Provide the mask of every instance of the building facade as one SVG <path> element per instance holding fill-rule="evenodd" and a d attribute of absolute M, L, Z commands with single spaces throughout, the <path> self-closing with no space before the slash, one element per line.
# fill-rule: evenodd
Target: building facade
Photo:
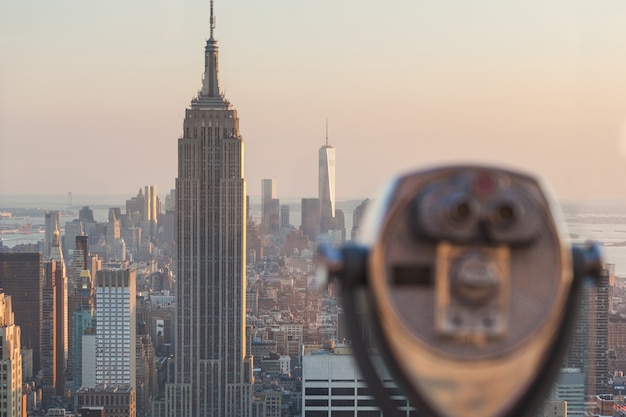
<path fill-rule="evenodd" d="M 128 386 L 136 389 L 136 272 L 132 269 L 104 269 L 97 272 L 96 285 L 96 309 L 97 313 L 96 330 L 96 384 L 101 384 L 109 386 Z"/>
<path fill-rule="evenodd" d="M 328 139 L 327 137 L 326 144 L 319 149 L 318 195 L 320 214 L 320 233 L 325 233 L 334 228 L 333 223 L 336 208 L 335 185 L 335 150 L 332 146 L 328 145 Z"/>
<path fill-rule="evenodd" d="M 156 365 L 154 348 L 150 337 L 147 333 L 146 326 L 139 326 L 144 330 L 137 336 L 136 351 L 136 400 L 138 414 L 142 416 L 149 412 L 151 408 L 152 401 L 156 392 Z"/>
<path fill-rule="evenodd" d="M 311 240 L 314 241 L 320 233 L 320 200 L 316 198 L 302 198 L 301 203 L 301 223 L 302 233 Z"/>
<path fill-rule="evenodd" d="M 566 367 L 580 369 L 585 376 L 585 395 L 592 396 L 608 393 L 608 381 L 609 377 L 608 364 L 608 348 L 609 306 L 609 287 L 610 275 L 608 270 L 604 269 L 596 286 L 583 289 L 583 294 L 580 301 L 579 314 L 568 351 Z"/>
<path fill-rule="evenodd" d="M 14 314 L 12 308 L 11 297 L 0 291 L 0 382 L 0 414 L 4 417 L 22 417 L 25 413 L 22 402 L 22 358 L 20 348 L 20 327 L 15 325 L 14 318 Z"/>
<path fill-rule="evenodd" d="M 549 399 L 554 400 L 565 401 L 567 405 L 567 416 L 573 417 L 576 416 L 583 416 L 587 415 L 586 411 L 585 396 L 585 375 L 579 368 L 563 368 L 560 372 L 556 381 L 553 386 Z"/>
<path fill-rule="evenodd" d="M 290 218 L 290 206 L 288 205 L 280 205 L 280 232 L 282 236 L 283 236 L 289 233 L 291 227 Z"/>
<path fill-rule="evenodd" d="M 80 367 L 80 355 L 75 352 L 76 347 L 80 348 L 83 328 L 81 323 L 77 324 L 80 329 L 77 337 L 77 331 L 76 314 L 84 312 L 87 314 L 93 313 L 94 306 L 94 300 L 92 275 L 89 270 L 90 265 L 89 242 L 89 236 L 82 235 L 76 237 L 71 268 L 68 279 L 68 357 L 66 374 L 72 379 L 74 379 L 74 387 L 76 384 L 76 376 L 79 376 L 81 371 L 75 372 L 75 367 Z"/>
<path fill-rule="evenodd" d="M 107 417 L 136 417 L 136 396 L 134 388 L 128 387 L 100 385 L 94 387 L 84 387 L 78 390 L 76 394 L 76 410 L 82 415 L 83 408 L 89 409 L 100 408 L 104 410 L 103 415 Z"/>
<path fill-rule="evenodd" d="M 175 347 L 174 372 L 166 388 L 165 408 L 169 417 L 251 417 L 252 391 L 252 359 L 246 354 L 245 317 L 246 192 L 243 174 L 243 142 L 239 129 L 237 112 L 220 92 L 218 72 L 218 47 L 214 35 L 213 1 L 211 3 L 210 35 L 205 48 L 205 68 L 201 91 L 185 112 L 182 137 L 178 141 L 178 175 L 176 181 L 177 215 L 177 258 Z"/>
<path fill-rule="evenodd" d="M 279 229 L 279 201 L 276 197 L 276 181 L 273 179 L 262 179 L 261 190 L 261 206 L 262 212 L 261 225 L 263 234 L 276 234 Z"/>
<path fill-rule="evenodd" d="M 42 393 L 44 406 L 51 404 L 51 398 L 58 395 L 57 388 L 57 374 L 63 372 L 57 369 L 57 358 L 58 354 L 57 345 L 57 332 L 60 330 L 57 322 L 57 300 L 56 261 L 51 260 L 44 263 L 44 282 L 42 306 L 42 312 L 43 316 L 42 325 L 42 330 L 41 361 L 43 378 L 42 383 Z"/>
<path fill-rule="evenodd" d="M 95 339 L 96 332 L 95 330 L 94 309 L 90 306 L 88 307 L 82 307 L 78 310 L 74 311 L 73 318 L 73 342 L 72 357 L 73 361 L 72 374 L 72 389 L 75 393 L 83 384 L 83 356 L 86 362 L 89 358 L 83 354 L 83 337 Z M 95 369 L 91 382 L 91 386 L 95 385 Z M 95 342 L 94 345 L 94 354 L 91 358 L 92 363 L 95 356 Z"/>
<path fill-rule="evenodd" d="M 0 253 L 0 288 L 4 289 L 5 294 L 11 296 L 15 322 L 21 329 L 21 349 L 33 349 L 33 375 L 37 374 L 41 368 L 41 341 L 43 312 L 42 308 L 44 273 L 42 253 Z"/>
<path fill-rule="evenodd" d="M 62 398 L 64 390 L 66 366 L 68 359 L 68 341 L 69 337 L 68 318 L 68 281 L 61 243 L 60 234 L 58 227 L 54 230 L 50 259 L 55 262 L 56 266 L 54 273 L 54 279 L 56 288 L 54 305 L 55 311 L 55 330 L 54 334 L 55 340 L 55 352 L 56 372 L 55 395 Z M 42 355 L 45 353 L 42 349 Z"/>
<path fill-rule="evenodd" d="M 358 241 L 360 237 L 362 225 L 364 220 L 365 213 L 370 201 L 369 199 L 364 199 L 355 209 L 353 213 L 353 226 L 351 232 L 351 240 L 354 242 Z"/>
<path fill-rule="evenodd" d="M 53 239 L 55 231 L 60 227 L 60 211 L 46 211 L 44 221 L 44 234 L 43 255 L 46 259 L 50 257 Z"/>
<path fill-rule="evenodd" d="M 282 393 L 274 391 L 263 391 L 265 392 L 256 393 L 255 396 L 253 417 L 281 417 L 281 399 Z"/>
<path fill-rule="evenodd" d="M 382 413 L 359 371 L 350 346 L 337 346 L 333 348 L 319 349 L 304 349 L 302 368 L 302 401 L 303 417 L 383 417 Z M 377 369 L 388 394 L 392 399 L 398 408 L 397 416 L 416 417 L 420 415 L 410 404 L 406 398 L 398 388 L 390 374 L 385 370 L 380 361 L 376 361 Z"/>
<path fill-rule="evenodd" d="M 156 236 L 158 224 L 158 199 L 156 186 L 145 186 L 143 218 L 142 228 L 147 239 L 148 238 L 152 238 Z"/>
<path fill-rule="evenodd" d="M 563 400 L 546 400 L 538 412 L 537 417 L 568 417 L 567 408 L 567 401 Z"/>

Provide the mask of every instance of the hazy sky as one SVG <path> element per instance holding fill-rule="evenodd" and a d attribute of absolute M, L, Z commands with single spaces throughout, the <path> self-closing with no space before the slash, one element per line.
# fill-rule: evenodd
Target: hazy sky
<path fill-rule="evenodd" d="M 245 144 L 245 171 L 249 194 L 259 195 L 261 178 L 276 178 L 279 196 L 316 196 L 317 150 L 325 141 L 325 118 L 329 120 L 329 141 L 337 150 L 337 198 L 370 197 L 395 173 L 443 162 L 483 161 L 519 167 L 544 176 L 559 198 L 626 198 L 626 2 L 619 0 L 587 1 L 563 0 L 547 1 L 291 0 L 216 0 L 216 34 L 220 49 L 220 77 L 223 90 L 238 111 Z M 0 1 L 0 194 L 134 194 L 142 185 L 155 184 L 161 195 L 175 186 L 178 138 L 181 134 L 184 111 L 201 86 L 204 44 L 209 32 L 209 1 L 137 0 L 86 1 L 82 0 L 28 1 Z"/>

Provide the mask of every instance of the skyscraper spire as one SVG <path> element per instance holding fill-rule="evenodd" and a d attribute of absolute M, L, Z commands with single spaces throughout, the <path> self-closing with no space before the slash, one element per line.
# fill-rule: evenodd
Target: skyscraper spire
<path fill-rule="evenodd" d="M 53 238 L 51 250 L 50 258 L 53 259 L 59 263 L 63 263 L 62 269 L 65 270 L 65 266 L 64 261 L 63 254 L 61 246 L 60 234 L 58 224 L 56 224 L 55 229 L 53 233 Z M 58 265 L 57 268 L 61 268 Z"/>
<path fill-rule="evenodd" d="M 214 39 L 215 20 L 214 15 L 214 1 L 212 0 L 210 2 L 210 39 Z"/>
<path fill-rule="evenodd" d="M 197 98 L 192 100 L 192 109 L 209 108 L 229 108 L 230 105 L 224 97 L 219 84 L 218 67 L 218 47 L 217 42 L 214 36 L 215 23 L 214 8 L 214 1 L 210 0 L 210 36 L 206 43 L 205 49 L 204 70 L 202 82 L 202 87 Z"/>
<path fill-rule="evenodd" d="M 53 246 L 60 246 L 60 233 L 58 228 L 58 224 L 56 224 L 55 227 L 55 229 L 53 233 Z"/>
<path fill-rule="evenodd" d="M 326 147 L 330 146 L 328 144 L 328 119 L 326 116 Z"/>

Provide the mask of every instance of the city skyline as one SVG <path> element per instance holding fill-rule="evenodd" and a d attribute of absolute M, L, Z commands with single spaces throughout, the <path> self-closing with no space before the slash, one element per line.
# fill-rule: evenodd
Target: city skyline
<path fill-rule="evenodd" d="M 243 0 L 216 4 L 222 54 L 223 88 L 246 118 L 240 129 L 247 142 L 246 173 L 250 195 L 260 195 L 261 178 L 276 178 L 278 196 L 309 197 L 316 195 L 316 151 L 324 142 L 325 117 L 329 119 L 330 140 L 342 162 L 337 168 L 337 199 L 371 197 L 397 172 L 446 161 L 482 161 L 512 165 L 543 176 L 561 199 L 626 198 L 626 190 L 615 190 L 614 181 L 626 173 L 626 55 L 625 5 L 611 0 L 600 8 L 580 2 L 504 4 L 495 1 L 425 4 L 396 0 L 388 4 L 371 1 L 298 3 L 282 0 L 266 3 Z M 176 169 L 176 138 L 182 135 L 180 109 L 195 95 L 201 62 L 195 52 L 207 40 L 208 1 L 85 4 L 71 0 L 32 5 L 5 1 L 0 8 L 0 153 L 0 194 L 130 194 L 138 184 L 153 184 L 163 191 L 174 188 Z M 53 160 L 57 162 L 54 190 L 44 180 Z M 75 175 L 79 163 L 85 164 L 88 174 Z"/>
<path fill-rule="evenodd" d="M 116 405 L 127 404 L 129 417 L 146 413 L 171 417 L 278 415 L 311 416 L 352 413 L 349 409 L 363 405 L 368 416 L 380 414 L 350 361 L 343 360 L 334 378 L 308 373 L 303 356 L 307 344 L 334 348 L 343 331 L 339 301 L 314 286 L 314 241 L 322 234 L 345 238 L 344 212 L 335 208 L 336 199 L 374 197 L 379 186 L 396 173 L 415 166 L 453 160 L 490 160 L 544 173 L 560 197 L 614 195 L 603 179 L 620 177 L 621 139 L 626 153 L 626 117 L 619 113 L 622 89 L 611 91 L 612 108 L 606 112 L 603 92 L 617 80 L 599 79 L 597 64 L 573 65 L 589 52 L 578 50 L 581 4 L 564 13 L 551 5 L 541 9 L 557 21 L 538 19 L 527 5 L 506 9 L 487 1 L 496 9 L 413 5 L 397 0 L 390 7 L 408 7 L 407 18 L 369 2 L 340 4 L 292 5 L 279 0 L 268 5 L 232 2 L 217 14 L 225 18 L 214 38 L 213 0 L 208 19 L 207 2 L 155 4 L 103 6 L 83 6 L 73 0 L 61 0 L 82 30 L 55 31 L 43 41 L 37 61 L 50 70 L 43 81 L 34 78 L 25 96 L 19 96 L 18 67 L 29 73 L 19 59 L 0 69 L 0 111 L 0 191 L 50 190 L 45 177 L 74 193 L 136 190 L 137 184 L 151 184 L 121 207 L 110 208 L 107 224 L 94 223 L 93 211 L 83 207 L 78 222 L 65 223 L 66 245 L 75 243 L 71 268 L 84 270 L 88 245 L 92 243 L 95 299 L 76 318 L 74 337 L 80 339 L 81 376 L 71 383 L 90 387 L 76 391 L 75 406 L 94 405 L 82 395 L 99 396 Z M 248 217 L 247 183 L 253 196 L 266 189 L 261 213 L 284 214 L 278 196 L 301 196 L 302 219 L 309 206 L 316 228 L 309 238 L 288 223 L 270 238 Z M 52 318 L 56 319 L 56 356 L 45 342 L 39 344 L 43 366 L 54 359 L 53 370 L 43 371 L 50 396 L 66 384 L 57 372 L 65 367 L 61 347 L 70 344 L 57 316 L 69 309 L 67 297 L 52 309 L 45 301 L 62 299 L 61 280 L 43 290 L 40 343 Z M 163 215 L 155 190 L 166 193 L 175 187 L 176 212 Z M 486 28 L 469 20 L 481 13 L 506 11 L 513 20 L 500 22 L 493 15 Z M 621 367 L 609 364 L 609 337 L 598 354 L 599 375 Z M 0 263 L 19 260 L 12 270 L 32 268 L 33 260 L 0 254 Z M 57 224 L 49 256 L 60 262 L 60 230 Z M 101 383 L 120 384 L 124 401 L 99 389 Z M 28 39 L 48 24 L 35 18 L 32 33 L 12 27 Z M 405 41 L 394 44 L 388 32 L 417 41 L 414 51 Z M 79 290 L 91 293 L 90 274 L 81 275 Z M 45 213 L 46 227 L 60 221 L 61 214 Z M 618 151 L 601 154 L 590 152 L 610 143 Z M 223 49 L 222 76 L 218 77 L 218 42 Z M 19 282 L 7 266 L 3 277 L 9 284 Z M 204 68 L 186 55 L 200 57 L 204 45 Z M 190 96 L 182 113 L 179 90 Z M 326 119 L 326 133 L 319 136 L 318 119 Z M 51 8 L 47 19 L 63 26 Z M 432 47 L 416 33 L 435 37 Z M 63 389 L 56 402 L 72 401 Z M 4 52 L 12 41 L 0 40 L 0 53 Z M 99 269 L 107 263 L 129 269 Z M 527 38 L 535 23 L 541 34 Z M 17 248 L 31 250 L 45 247 L 38 244 Z M 176 130 L 168 128 L 170 119 L 179 123 Z M 493 40 L 492 28 L 505 35 Z M 25 155 L 33 169 L 23 170 Z M 277 20 L 268 10 L 284 12 Z M 596 110 L 591 120 L 579 117 Z M 596 321 L 608 325 L 608 314 Z M 93 15 L 83 20 L 77 10 Z M 150 332 L 160 352 L 158 361 Z M 244 164 L 244 139 L 249 147 Z M 609 291 L 602 305 L 609 307 Z M 335 145 L 340 163 L 335 167 Z"/>

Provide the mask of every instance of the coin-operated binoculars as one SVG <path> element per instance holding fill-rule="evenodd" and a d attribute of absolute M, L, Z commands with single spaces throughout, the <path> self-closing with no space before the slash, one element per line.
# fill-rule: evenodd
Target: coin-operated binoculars
<path fill-rule="evenodd" d="M 477 166 L 451 166 L 409 174 L 393 181 L 386 195 L 376 201 L 363 232 L 362 243 L 337 249 L 321 246 L 320 253 L 329 276 L 338 282 L 353 349 L 362 374 L 376 397 L 385 417 L 398 415 L 393 402 L 387 395 L 362 339 L 359 311 L 367 311 L 367 321 L 375 335 L 377 350 L 388 369 L 422 415 L 444 417 L 528 416 L 542 403 L 562 362 L 576 314 L 581 286 L 585 279 L 597 280 L 603 268 L 598 246 L 572 247 L 563 238 L 560 217 L 537 180 L 528 175 L 496 168 Z"/>

